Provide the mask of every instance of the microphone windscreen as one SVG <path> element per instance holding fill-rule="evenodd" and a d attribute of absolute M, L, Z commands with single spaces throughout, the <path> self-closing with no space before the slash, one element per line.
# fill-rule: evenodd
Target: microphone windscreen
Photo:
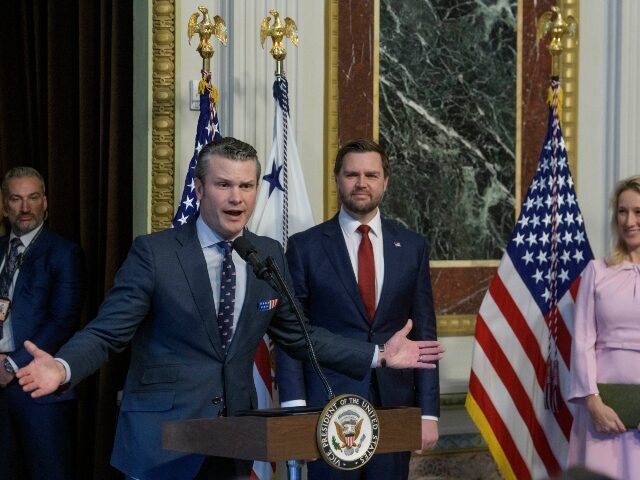
<path fill-rule="evenodd" d="M 257 253 L 255 248 L 250 241 L 243 236 L 238 236 L 233 242 L 233 247 L 242 259 L 246 261 L 249 255 L 253 253 Z"/>

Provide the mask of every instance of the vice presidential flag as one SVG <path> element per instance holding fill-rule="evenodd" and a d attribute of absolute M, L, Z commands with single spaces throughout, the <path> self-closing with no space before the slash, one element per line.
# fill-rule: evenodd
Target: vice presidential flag
<path fill-rule="evenodd" d="M 273 93 L 275 101 L 274 138 L 271 153 L 264 172 L 258 195 L 255 209 L 248 228 L 255 233 L 276 239 L 285 247 L 289 236 L 314 226 L 313 218 L 289 115 L 288 92 L 288 84 L 285 76 L 277 75 L 273 87 Z"/>
<path fill-rule="evenodd" d="M 273 87 L 273 93 L 275 100 L 274 138 L 272 148 L 261 183 L 254 212 L 248 228 L 256 234 L 267 236 L 277 240 L 285 247 L 289 236 L 314 226 L 313 218 L 289 115 L 288 92 L 288 84 L 285 76 L 277 75 Z M 273 344 L 266 334 L 260 344 L 254 362 L 254 381 L 258 395 L 258 408 L 270 408 L 275 402 L 273 388 L 273 371 L 271 363 Z M 273 471 L 270 464 L 262 462 L 254 462 L 252 477 L 262 480 L 270 478 Z"/>
<path fill-rule="evenodd" d="M 573 414 L 564 401 L 567 392 L 574 307 L 580 276 L 592 255 L 577 201 L 558 115 L 559 80 L 553 78 L 551 84 L 552 98 L 550 102 L 547 132 L 536 173 L 523 202 L 520 215 L 497 272 L 482 303 L 477 319 L 471 374 L 466 406 L 505 478 L 521 480 L 547 478 L 564 468 Z"/>

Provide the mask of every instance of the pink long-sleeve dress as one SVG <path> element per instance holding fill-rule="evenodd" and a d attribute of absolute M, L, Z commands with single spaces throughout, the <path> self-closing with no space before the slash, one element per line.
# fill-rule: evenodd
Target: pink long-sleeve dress
<path fill-rule="evenodd" d="M 568 465 L 582 465 L 617 479 L 640 479 L 640 431 L 633 429 L 621 434 L 601 434 L 596 431 L 586 406 L 585 396 L 598 392 L 597 383 L 623 383 L 640 384 L 640 265 L 627 262 L 609 268 L 603 260 L 592 260 L 585 270 L 577 297 L 572 352 L 569 400 L 575 404 L 574 420 L 570 439 Z"/>

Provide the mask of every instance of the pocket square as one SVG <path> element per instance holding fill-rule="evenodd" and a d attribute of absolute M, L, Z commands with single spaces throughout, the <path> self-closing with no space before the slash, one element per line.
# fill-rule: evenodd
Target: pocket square
<path fill-rule="evenodd" d="M 277 299 L 265 300 L 258 302 L 257 306 L 257 310 L 262 312 L 263 311 L 268 311 L 273 309 L 276 308 L 279 303 L 279 298 L 275 298 Z"/>

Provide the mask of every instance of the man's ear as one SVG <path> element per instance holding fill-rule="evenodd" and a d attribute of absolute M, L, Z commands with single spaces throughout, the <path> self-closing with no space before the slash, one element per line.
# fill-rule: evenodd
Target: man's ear
<path fill-rule="evenodd" d="M 195 190 L 197 199 L 200 200 L 202 196 L 202 191 L 204 186 L 202 182 L 199 177 L 194 177 Z"/>

